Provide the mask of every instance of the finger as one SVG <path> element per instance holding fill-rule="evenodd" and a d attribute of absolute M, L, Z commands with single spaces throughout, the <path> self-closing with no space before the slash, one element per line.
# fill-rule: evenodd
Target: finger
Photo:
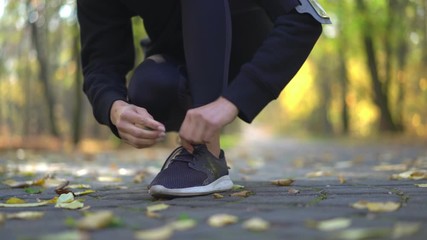
<path fill-rule="evenodd" d="M 183 139 L 181 139 L 181 143 L 182 147 L 186 149 L 188 152 L 193 153 L 194 149 L 192 144 L 187 141 Z"/>
<path fill-rule="evenodd" d="M 144 148 L 152 146 L 158 142 L 157 139 L 144 139 L 136 138 L 133 136 L 128 134 L 124 134 L 123 138 L 122 136 L 123 141 L 132 146 L 138 148 Z"/>

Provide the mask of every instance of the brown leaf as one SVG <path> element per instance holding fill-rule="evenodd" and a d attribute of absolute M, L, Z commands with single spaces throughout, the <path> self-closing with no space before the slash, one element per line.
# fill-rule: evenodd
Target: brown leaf
<path fill-rule="evenodd" d="M 272 184 L 279 186 L 289 186 L 295 181 L 292 179 L 276 179 L 278 180 L 274 180 L 273 179 Z"/>
<path fill-rule="evenodd" d="M 300 191 L 294 188 L 289 188 L 288 191 L 289 194 L 295 194 L 293 195 L 298 194 L 300 193 Z"/>
<path fill-rule="evenodd" d="M 229 196 L 236 197 L 248 197 L 253 194 L 253 192 L 246 190 L 244 190 L 239 192 L 233 193 Z"/>

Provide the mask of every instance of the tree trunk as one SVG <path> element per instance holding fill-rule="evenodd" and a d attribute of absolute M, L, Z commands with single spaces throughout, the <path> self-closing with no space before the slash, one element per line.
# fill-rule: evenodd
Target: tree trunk
<path fill-rule="evenodd" d="M 50 82 L 50 78 L 48 58 L 46 48 L 46 38 L 43 37 L 43 33 L 39 31 L 43 26 L 39 27 L 38 24 L 40 17 L 38 19 L 30 22 L 31 32 L 31 38 L 34 48 L 36 52 L 37 60 L 39 67 L 39 80 L 42 85 L 44 92 L 44 99 L 46 104 L 47 110 L 47 114 L 50 132 L 51 135 L 58 137 L 59 133 L 54 114 L 54 108 L 55 103 L 53 94 L 51 89 Z M 34 5 L 30 11 L 36 11 Z M 31 8 L 31 3 L 29 0 L 29 5 Z M 40 11 L 38 16 L 41 16 Z"/>
<path fill-rule="evenodd" d="M 382 131 L 386 131 L 395 132 L 399 130 L 393 120 L 391 112 L 388 104 L 388 88 L 385 88 L 384 84 L 385 80 L 381 80 L 381 78 L 379 74 L 379 70 L 377 62 L 377 57 L 374 44 L 374 40 L 371 31 L 373 27 L 372 21 L 369 16 L 370 13 L 367 13 L 367 9 L 363 0 L 358 0 L 357 3 L 358 10 L 362 13 L 365 18 L 365 24 L 362 30 L 362 37 L 365 51 L 366 55 L 366 63 L 368 67 L 371 78 L 371 86 L 372 84 L 374 102 L 378 108 L 380 113 L 380 124 L 379 129 Z"/>
<path fill-rule="evenodd" d="M 77 25 L 73 28 L 73 51 L 76 67 L 75 75 L 74 92 L 74 100 L 75 100 L 73 112 L 72 135 L 72 141 L 75 147 L 78 144 L 81 138 L 82 119 L 83 107 L 82 80 L 81 65 L 80 56 L 79 35 Z"/>

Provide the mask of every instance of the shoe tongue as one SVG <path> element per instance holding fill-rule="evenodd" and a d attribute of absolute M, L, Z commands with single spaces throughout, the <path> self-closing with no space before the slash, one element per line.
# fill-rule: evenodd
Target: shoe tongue
<path fill-rule="evenodd" d="M 182 148 L 180 152 L 174 157 L 174 160 L 189 160 L 193 158 L 193 155 L 184 148 Z"/>

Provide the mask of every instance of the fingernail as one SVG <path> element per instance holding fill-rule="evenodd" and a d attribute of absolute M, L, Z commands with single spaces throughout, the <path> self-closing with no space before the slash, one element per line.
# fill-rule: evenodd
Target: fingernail
<path fill-rule="evenodd" d="M 164 126 L 160 126 L 159 125 L 158 130 L 164 132 L 165 131 L 165 127 Z"/>

